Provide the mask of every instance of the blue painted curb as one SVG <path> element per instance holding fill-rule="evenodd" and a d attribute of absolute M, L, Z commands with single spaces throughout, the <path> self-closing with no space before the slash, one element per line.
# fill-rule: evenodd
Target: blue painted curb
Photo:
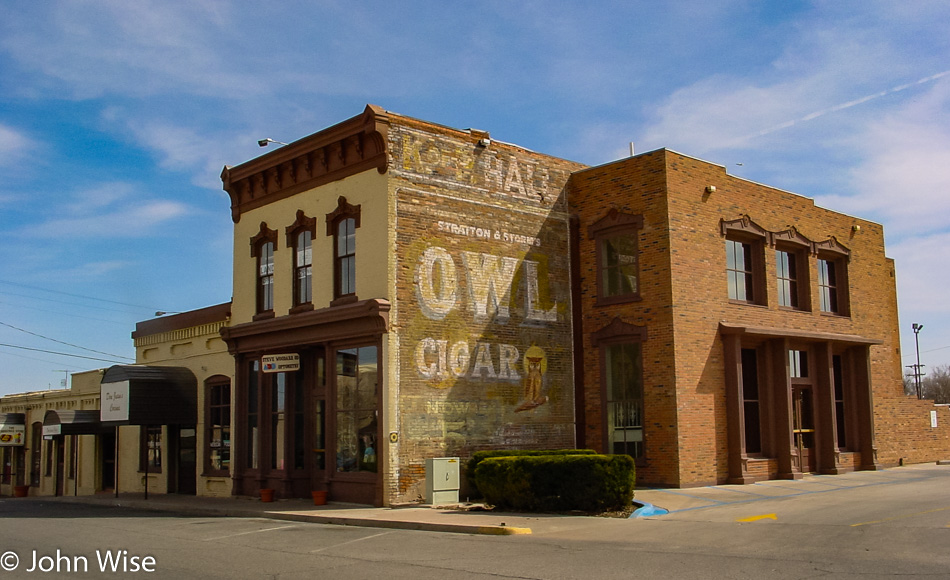
<path fill-rule="evenodd" d="M 645 502 L 634 502 L 635 505 L 641 506 L 632 512 L 628 519 L 630 519 L 653 516 L 664 515 L 669 513 L 668 509 L 661 508 Z"/>

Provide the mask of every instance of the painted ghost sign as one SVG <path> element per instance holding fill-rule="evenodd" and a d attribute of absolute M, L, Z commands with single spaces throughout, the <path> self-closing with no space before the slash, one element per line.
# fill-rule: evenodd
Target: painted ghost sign
<path fill-rule="evenodd" d="M 572 447 L 574 440 L 573 377 L 571 335 L 568 223 L 562 189 L 571 169 L 566 162 L 511 148 L 483 148 L 449 137 L 398 127 L 390 135 L 394 156 L 390 168 L 396 213 L 396 261 L 398 360 L 400 451 L 408 465 L 420 458 L 451 455 L 468 456 L 477 449 L 511 447 Z M 405 474 L 405 486 L 415 482 L 414 475 Z"/>

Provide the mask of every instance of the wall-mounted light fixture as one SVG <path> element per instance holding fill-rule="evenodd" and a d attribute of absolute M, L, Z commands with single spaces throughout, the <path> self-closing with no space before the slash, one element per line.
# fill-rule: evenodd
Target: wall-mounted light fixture
<path fill-rule="evenodd" d="M 859 225 L 853 225 L 851 229 L 853 235 L 854 234 L 859 233 L 861 230 L 861 226 Z"/>
<path fill-rule="evenodd" d="M 705 191 L 708 195 L 709 194 L 716 192 L 717 188 L 713 185 L 708 185 L 705 187 Z"/>
<path fill-rule="evenodd" d="M 287 145 L 287 143 L 282 142 L 274 140 L 270 138 L 266 138 L 258 140 L 258 145 L 261 147 L 265 147 L 270 143 L 272 143 L 280 145 Z"/>
<path fill-rule="evenodd" d="M 482 147 L 487 147 L 491 144 L 491 140 L 488 138 L 482 138 L 477 141 L 477 146 Z"/>

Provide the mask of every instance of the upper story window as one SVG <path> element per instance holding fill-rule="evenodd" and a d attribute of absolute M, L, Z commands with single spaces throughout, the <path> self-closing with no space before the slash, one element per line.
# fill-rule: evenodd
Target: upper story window
<path fill-rule="evenodd" d="M 809 257 L 812 247 L 812 242 L 798 232 L 796 228 L 791 227 L 784 231 L 771 234 L 772 243 L 776 248 L 776 272 L 778 303 L 780 307 L 801 310 L 810 310 L 809 287 Z"/>
<path fill-rule="evenodd" d="M 274 292 L 273 288 L 274 276 L 274 244 L 271 242 L 265 242 L 261 247 L 258 257 L 258 288 L 257 292 L 258 302 L 258 312 L 261 312 L 273 310 L 273 306 Z"/>
<path fill-rule="evenodd" d="M 361 206 L 349 204 L 344 196 L 340 196 L 337 208 L 326 216 L 327 230 L 327 235 L 334 237 L 334 300 L 331 305 L 340 304 L 357 300 L 356 291 L 356 229 L 360 227 L 361 211 Z"/>
<path fill-rule="evenodd" d="M 824 242 L 815 243 L 818 254 L 818 274 L 819 306 L 820 312 L 846 316 L 850 315 L 848 294 L 847 273 L 847 263 L 849 255 L 849 251 L 838 243 L 836 239 L 832 238 Z"/>
<path fill-rule="evenodd" d="M 727 292 L 728 298 L 732 301 L 763 305 L 767 303 L 767 297 L 765 279 L 764 250 L 768 232 L 751 220 L 747 215 L 736 220 L 727 221 L 721 220 L 721 233 L 725 237 Z"/>
<path fill-rule="evenodd" d="M 731 300 L 753 302 L 756 294 L 753 272 L 753 249 L 752 244 L 735 240 L 726 239 L 728 295 Z"/>
<path fill-rule="evenodd" d="M 355 293 L 356 265 L 355 261 L 356 251 L 355 228 L 355 219 L 347 218 L 338 222 L 335 238 L 336 253 L 335 258 L 335 294 L 337 298 Z"/>
<path fill-rule="evenodd" d="M 295 243 L 294 281 L 295 289 L 294 298 L 295 306 L 312 302 L 312 233 L 309 231 L 302 231 L 297 235 Z"/>
<path fill-rule="evenodd" d="M 277 248 L 277 232 L 268 228 L 265 222 L 261 222 L 259 233 L 251 239 L 251 255 L 256 258 L 256 317 L 262 317 L 273 316 L 274 300 L 274 254 Z"/>
<path fill-rule="evenodd" d="M 588 228 L 589 238 L 595 240 L 597 271 L 597 304 L 607 304 L 640 299 L 639 248 L 639 235 L 643 225 L 643 215 L 627 214 L 612 208 L 606 215 Z"/>
<path fill-rule="evenodd" d="M 293 248 L 294 261 L 293 268 L 293 279 L 294 291 L 292 311 L 312 309 L 313 293 L 313 279 L 312 270 L 313 262 L 312 247 L 316 224 L 316 218 L 307 218 L 302 210 L 298 210 L 295 222 L 286 228 L 288 246 Z"/>
<path fill-rule="evenodd" d="M 776 267 L 778 287 L 778 301 L 780 306 L 791 308 L 799 308 L 799 273 L 797 255 L 792 252 L 779 249 L 776 252 Z"/>

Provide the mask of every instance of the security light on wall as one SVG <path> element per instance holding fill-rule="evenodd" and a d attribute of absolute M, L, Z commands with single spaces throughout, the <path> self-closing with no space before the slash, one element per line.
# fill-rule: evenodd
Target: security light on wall
<path fill-rule="evenodd" d="M 716 192 L 717 188 L 713 185 L 707 185 L 705 188 L 705 192 L 710 194 Z"/>
<path fill-rule="evenodd" d="M 266 138 L 258 140 L 258 145 L 261 147 L 265 147 L 270 143 L 272 143 L 282 145 L 287 145 L 287 143 L 282 142 L 274 140 L 270 138 Z"/>

